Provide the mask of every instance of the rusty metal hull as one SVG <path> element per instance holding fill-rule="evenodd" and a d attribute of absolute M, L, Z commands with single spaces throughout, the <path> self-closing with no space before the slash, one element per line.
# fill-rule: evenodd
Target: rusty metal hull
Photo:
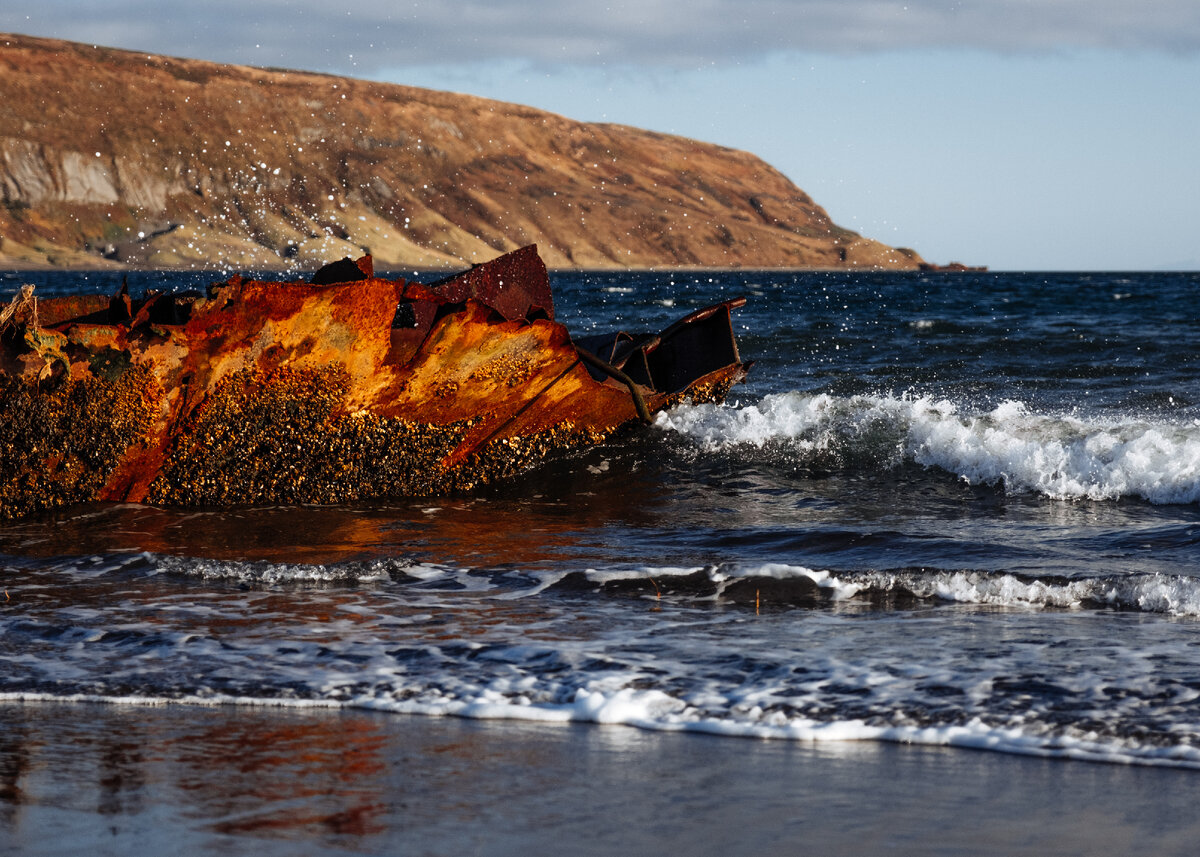
<path fill-rule="evenodd" d="M 374 277 L 369 257 L 327 265 L 311 282 L 265 282 L 234 277 L 195 297 L 153 293 L 144 299 L 77 297 L 37 301 L 27 291 L 5 309 L 0 356 L 0 517 L 87 501 L 121 501 L 171 505 L 331 502 L 464 491 L 520 472 L 548 455 L 595 443 L 682 399 L 717 400 L 746 373 L 731 335 L 729 302 L 692 315 L 656 337 L 577 343 L 554 318 L 548 275 L 532 246 L 430 286 Z"/>

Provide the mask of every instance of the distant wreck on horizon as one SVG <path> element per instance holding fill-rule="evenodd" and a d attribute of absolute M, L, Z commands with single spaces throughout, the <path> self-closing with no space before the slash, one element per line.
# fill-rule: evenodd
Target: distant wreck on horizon
<path fill-rule="evenodd" d="M 370 257 L 327 264 L 308 282 L 264 282 L 235 276 L 200 293 L 62 297 L 39 300 L 28 285 L 0 313 L 0 517 L 13 517 L 83 502 L 116 501 L 185 506 L 275 503 L 325 503 L 461 492 L 523 471 L 545 458 L 596 443 L 682 400 L 719 401 L 747 372 L 733 336 L 730 315 L 745 299 L 730 300 L 690 314 L 656 336 L 633 336 L 622 331 L 575 341 L 555 318 L 547 269 L 532 245 L 431 285 L 376 278 Z"/>

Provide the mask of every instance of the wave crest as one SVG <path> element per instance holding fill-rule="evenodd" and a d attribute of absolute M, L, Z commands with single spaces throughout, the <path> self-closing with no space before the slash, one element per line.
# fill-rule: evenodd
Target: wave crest
<path fill-rule="evenodd" d="M 766 396 L 759 403 L 744 406 L 712 405 L 683 406 L 658 416 L 657 427 L 689 438 L 709 451 L 733 451 L 740 447 L 765 448 L 779 443 L 808 456 L 835 455 L 847 463 L 865 461 L 894 465 L 906 462 L 942 469 L 971 484 L 998 485 L 1009 491 L 1032 491 L 1054 499 L 1110 500 L 1135 496 L 1157 504 L 1190 504 L 1200 501 L 1200 424 L 1128 418 L 1091 418 L 1033 413 L 1024 403 L 1008 400 L 986 413 L 965 413 L 953 402 L 925 397 L 807 395 L 793 392 Z"/>
<path fill-rule="evenodd" d="M 710 573 L 721 596 L 736 586 L 742 592 L 768 581 L 791 581 L 797 589 L 809 591 L 829 602 L 887 600 L 937 601 L 990 606 L 1066 609 L 1104 608 L 1181 616 L 1200 616 L 1200 578 L 1152 573 L 1082 577 L 1029 577 L 1010 573 L 967 570 L 904 569 L 887 571 L 849 572 L 818 571 L 804 567 L 772 563 L 758 567 L 717 568 Z"/>

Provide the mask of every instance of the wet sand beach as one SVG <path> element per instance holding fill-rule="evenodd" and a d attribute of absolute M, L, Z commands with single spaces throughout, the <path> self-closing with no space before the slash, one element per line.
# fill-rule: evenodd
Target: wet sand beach
<path fill-rule="evenodd" d="M 653 732 L 622 726 L 532 724 L 358 712 L 227 707 L 8 703 L 0 707 L 0 824 L 5 854 L 490 854 L 883 854 L 1073 855 L 1192 854 L 1200 823 L 1194 811 L 1194 774 L 1186 770 L 1055 761 L 995 753 L 857 742 L 806 743 Z"/>

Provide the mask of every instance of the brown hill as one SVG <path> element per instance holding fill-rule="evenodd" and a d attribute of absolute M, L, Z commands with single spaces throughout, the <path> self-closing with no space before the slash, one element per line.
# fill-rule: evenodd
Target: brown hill
<path fill-rule="evenodd" d="M 835 225 L 823 209 L 779 172 L 749 153 L 625 126 L 583 123 L 527 107 L 456 94 L 301 72 L 221 65 L 15 35 L 0 35 L 0 266 L 129 264 L 143 266 L 254 267 L 309 266 L 369 249 L 380 266 L 462 266 L 534 242 L 549 265 L 558 267 L 695 266 L 916 268 L 922 260 L 912 251 L 893 249 Z"/>

